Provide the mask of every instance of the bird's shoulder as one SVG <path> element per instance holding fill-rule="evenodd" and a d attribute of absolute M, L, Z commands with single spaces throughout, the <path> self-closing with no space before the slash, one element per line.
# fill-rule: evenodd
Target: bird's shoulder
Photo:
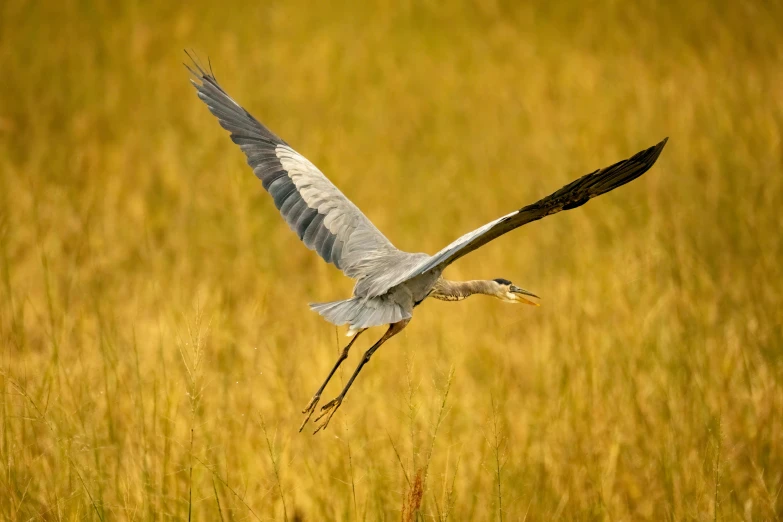
<path fill-rule="evenodd" d="M 406 274 L 410 273 L 418 266 L 430 257 L 427 253 L 412 253 L 395 249 L 390 251 L 382 252 L 378 255 L 364 259 L 362 265 L 363 276 L 357 280 L 354 290 L 354 295 L 361 297 L 375 297 L 385 293 L 395 286 L 404 282 L 399 279 Z"/>

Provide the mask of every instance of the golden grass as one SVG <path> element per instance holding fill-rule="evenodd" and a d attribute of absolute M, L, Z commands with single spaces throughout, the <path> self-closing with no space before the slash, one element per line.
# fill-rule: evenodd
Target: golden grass
<path fill-rule="evenodd" d="M 0 520 L 398 520 L 778 520 L 783 510 L 783 213 L 783 6 L 770 2 L 608 2 L 603 5 L 486 2 L 313 5 L 309 2 L 188 2 L 179 7 L 94 2 L 5 0 L 0 8 L 0 383 Z M 181 63 L 185 46 L 211 58 L 218 78 L 234 97 L 327 173 L 401 249 L 433 252 L 458 235 L 546 194 L 578 176 L 671 137 L 656 167 L 639 180 L 579 209 L 528 226 L 459 261 L 447 274 L 453 278 L 505 277 L 543 296 L 542 308 L 512 307 L 487 299 L 422 305 L 408 329 L 375 354 L 325 434 L 297 434 L 301 410 L 330 367 L 344 338 L 306 307 L 306 303 L 348 297 L 352 283 L 304 248 L 287 229 L 239 152 L 193 92 Z M 351 371 L 365 344 L 360 340 L 342 372 Z M 328 388 L 325 400 L 338 390 L 345 373 Z"/>

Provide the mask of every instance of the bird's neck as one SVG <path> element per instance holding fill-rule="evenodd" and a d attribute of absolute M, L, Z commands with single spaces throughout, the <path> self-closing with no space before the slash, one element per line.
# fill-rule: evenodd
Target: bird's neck
<path fill-rule="evenodd" d="M 472 295 L 479 294 L 496 296 L 496 288 L 492 281 L 488 280 L 453 281 L 441 278 L 436 282 L 430 295 L 430 297 L 446 301 L 460 301 Z"/>

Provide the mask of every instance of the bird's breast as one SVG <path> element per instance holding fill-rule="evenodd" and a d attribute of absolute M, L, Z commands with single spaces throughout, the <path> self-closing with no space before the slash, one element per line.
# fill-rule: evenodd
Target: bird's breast
<path fill-rule="evenodd" d="M 410 291 L 415 304 L 419 304 L 430 295 L 440 275 L 439 273 L 425 273 L 410 280 L 405 283 Z"/>

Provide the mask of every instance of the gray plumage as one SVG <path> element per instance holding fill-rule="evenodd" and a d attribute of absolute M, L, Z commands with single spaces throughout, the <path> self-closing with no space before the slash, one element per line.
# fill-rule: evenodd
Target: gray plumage
<path fill-rule="evenodd" d="M 462 236 L 434 255 L 403 252 L 396 248 L 349 199 L 310 162 L 252 116 L 225 92 L 214 77 L 194 62 L 194 68 L 188 67 L 195 78 L 192 82 L 200 98 L 247 157 L 247 161 L 289 226 L 308 247 L 356 281 L 353 296 L 346 300 L 312 304 L 311 308 L 335 325 L 349 324 L 353 331 L 410 319 L 414 307 L 433 292 L 445 268 L 456 260 L 515 228 L 563 210 L 575 208 L 640 176 L 655 163 L 667 140 L 615 164 L 583 176 L 543 199 L 504 216 Z"/>
<path fill-rule="evenodd" d="M 655 163 L 667 140 L 615 164 L 583 176 L 543 199 L 504 216 L 462 236 L 434 255 L 402 252 L 393 245 L 352 202 L 335 187 L 316 167 L 248 113 L 221 88 L 213 74 L 207 72 L 194 61 L 191 71 L 199 97 L 246 155 L 249 164 L 289 226 L 308 247 L 356 281 L 352 298 L 310 305 L 312 309 L 334 325 L 349 324 L 352 339 L 343 350 L 333 368 L 303 411 L 305 417 L 300 432 L 315 411 L 324 390 L 356 340 L 367 328 L 388 324 L 387 332 L 368 349 L 340 394 L 322 408 L 316 422 L 321 422 L 315 432 L 325 428 L 363 367 L 382 344 L 405 328 L 411 318 L 414 307 L 429 297 L 449 301 L 459 301 L 476 294 L 493 296 L 505 302 L 537 304 L 527 298 L 536 296 L 505 279 L 466 281 L 449 281 L 441 276 L 445 268 L 458 259 L 511 230 L 551 214 L 581 206 L 590 199 L 614 189 L 639 177 Z"/>

